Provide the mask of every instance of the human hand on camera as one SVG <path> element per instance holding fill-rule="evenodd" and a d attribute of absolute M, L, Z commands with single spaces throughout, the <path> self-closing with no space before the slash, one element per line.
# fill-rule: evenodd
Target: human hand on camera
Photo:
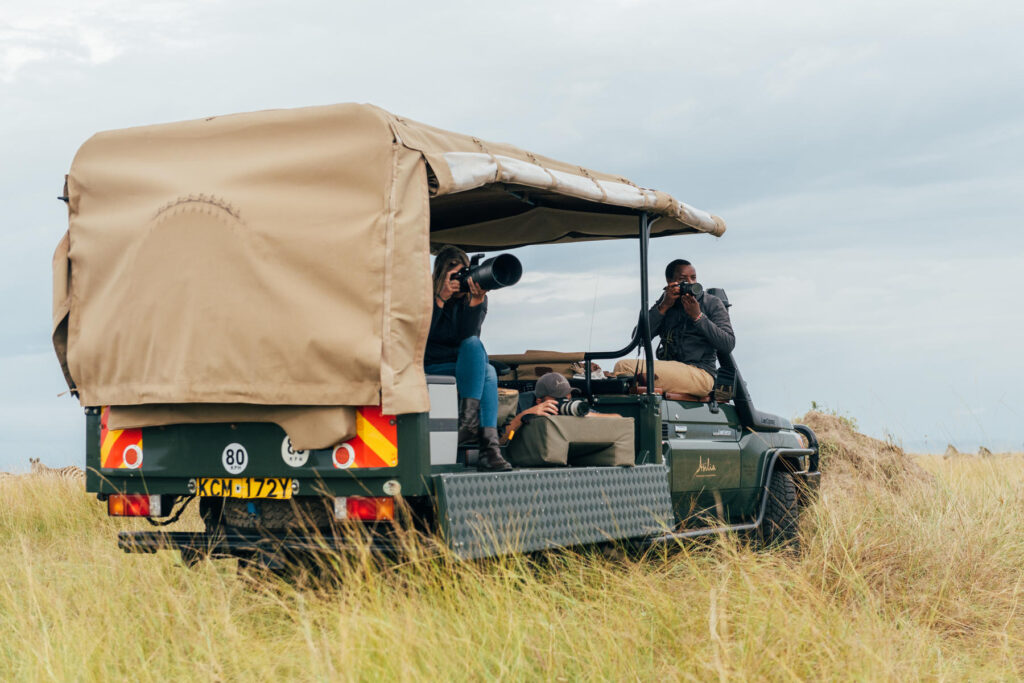
<path fill-rule="evenodd" d="M 520 429 L 524 422 L 524 418 L 531 416 L 558 415 L 557 402 L 555 399 L 549 398 L 540 403 L 536 404 L 516 415 L 510 423 L 509 428 L 514 431 Z"/>
<path fill-rule="evenodd" d="M 664 313 L 680 299 L 680 284 L 678 281 L 673 283 L 669 283 L 664 289 L 664 294 L 661 302 L 659 305 L 659 310 Z"/>
<path fill-rule="evenodd" d="M 459 266 L 452 269 L 447 273 L 447 277 L 442 284 L 438 297 L 442 303 L 447 301 L 453 296 L 460 293 L 460 282 L 453 277 L 463 268 Z"/>
<path fill-rule="evenodd" d="M 690 318 L 695 321 L 698 320 L 701 314 L 700 308 L 697 299 L 691 294 L 686 294 L 681 297 L 682 305 L 685 311 Z"/>
<path fill-rule="evenodd" d="M 480 305 L 485 299 L 487 292 L 474 282 L 472 278 L 468 278 L 467 283 L 469 290 L 469 306 L 474 307 Z"/>
<path fill-rule="evenodd" d="M 555 399 L 549 398 L 542 402 L 531 407 L 521 413 L 524 414 L 531 414 L 540 416 L 547 415 L 557 415 L 559 411 L 557 407 L 558 403 Z"/>

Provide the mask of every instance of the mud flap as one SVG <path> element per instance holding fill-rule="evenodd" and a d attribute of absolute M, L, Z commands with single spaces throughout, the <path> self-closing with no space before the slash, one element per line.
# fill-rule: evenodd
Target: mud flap
<path fill-rule="evenodd" d="M 445 538 L 453 552 L 464 560 L 517 552 L 530 552 L 551 548 L 629 539 L 664 533 L 673 526 L 673 519 L 667 465 L 643 465 L 635 467 L 596 467 L 525 470 L 506 473 L 464 473 L 442 474 L 433 476 L 437 497 L 439 518 Z"/>

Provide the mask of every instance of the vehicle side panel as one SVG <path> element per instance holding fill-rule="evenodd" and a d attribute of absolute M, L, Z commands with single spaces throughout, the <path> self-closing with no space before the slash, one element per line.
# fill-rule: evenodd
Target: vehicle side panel
<path fill-rule="evenodd" d="M 620 414 L 624 417 L 632 417 L 634 421 L 634 446 L 636 454 L 635 465 L 663 463 L 660 440 L 661 424 L 661 396 L 640 394 L 641 395 L 606 395 L 596 396 L 593 401 L 594 409 L 599 412 Z"/>

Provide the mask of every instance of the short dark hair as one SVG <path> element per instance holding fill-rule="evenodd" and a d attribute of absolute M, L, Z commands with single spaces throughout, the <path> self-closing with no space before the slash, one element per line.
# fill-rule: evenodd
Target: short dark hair
<path fill-rule="evenodd" d="M 677 267 L 682 266 L 688 266 L 693 265 L 689 261 L 682 259 L 675 259 L 666 266 L 665 273 L 666 282 L 671 279 Z"/>

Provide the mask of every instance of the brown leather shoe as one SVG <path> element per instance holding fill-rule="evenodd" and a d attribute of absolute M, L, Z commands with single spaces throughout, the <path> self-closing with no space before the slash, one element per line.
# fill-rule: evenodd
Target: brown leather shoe
<path fill-rule="evenodd" d="M 480 430 L 480 447 L 477 470 L 491 472 L 512 471 L 512 466 L 502 457 L 497 429 L 493 427 L 485 427 Z"/>

